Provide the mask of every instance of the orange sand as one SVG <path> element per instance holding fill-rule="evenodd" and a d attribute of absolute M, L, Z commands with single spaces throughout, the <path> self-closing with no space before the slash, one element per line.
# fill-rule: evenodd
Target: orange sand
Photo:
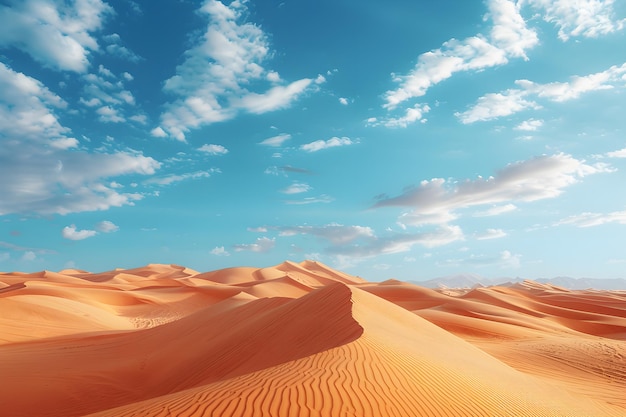
<path fill-rule="evenodd" d="M 375 284 L 337 271 L 319 263 L 307 261 L 300 264 L 288 262 L 269 268 L 233 268 L 203 273 L 173 265 L 157 265 L 94 274 L 76 270 L 33 273 L 0 273 L 0 416 L 332 416 L 626 416 L 626 291 L 571 291 L 534 282 L 456 292 L 436 291 L 393 280 Z"/>

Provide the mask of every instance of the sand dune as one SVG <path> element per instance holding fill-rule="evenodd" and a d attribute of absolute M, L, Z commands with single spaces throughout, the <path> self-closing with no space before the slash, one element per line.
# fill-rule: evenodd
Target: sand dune
<path fill-rule="evenodd" d="M 452 295 L 393 280 L 374 284 L 308 260 L 300 263 L 287 262 L 270 268 L 231 268 L 202 274 L 180 266 L 155 264 L 130 270 L 115 270 L 96 274 L 80 271 L 0 274 L 0 415 L 16 416 L 537 416 L 626 416 L 626 291 L 572 291 L 528 281 L 506 287 L 483 288 Z"/>

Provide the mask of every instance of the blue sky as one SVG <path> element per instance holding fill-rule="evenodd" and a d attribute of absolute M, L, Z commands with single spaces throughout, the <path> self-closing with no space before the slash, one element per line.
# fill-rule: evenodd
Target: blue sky
<path fill-rule="evenodd" d="M 421 1 L 253 1 L 7 0 L 0 2 L 0 270 L 82 269 L 97 271 L 155 263 L 177 263 L 202 271 L 232 266 L 268 266 L 288 260 L 314 259 L 375 281 L 390 278 L 418 280 L 460 273 L 533 278 L 558 276 L 625 277 L 626 260 L 626 117 L 626 4 L 607 0 L 487 0 L 483 2 Z"/>

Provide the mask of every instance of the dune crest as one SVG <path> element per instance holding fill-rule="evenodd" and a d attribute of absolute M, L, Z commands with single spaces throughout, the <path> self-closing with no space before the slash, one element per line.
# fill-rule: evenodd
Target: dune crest
<path fill-rule="evenodd" d="M 0 274 L 0 401 L 4 413 L 13 416 L 160 416 L 235 416 L 477 416 L 500 415 L 531 416 L 626 416 L 626 347 L 626 291 L 573 291 L 534 282 L 476 289 L 455 295 L 394 280 L 374 284 L 313 261 L 287 262 L 270 268 L 239 267 L 201 273 L 176 265 L 151 264 L 145 267 L 96 273 L 74 270 Z"/>

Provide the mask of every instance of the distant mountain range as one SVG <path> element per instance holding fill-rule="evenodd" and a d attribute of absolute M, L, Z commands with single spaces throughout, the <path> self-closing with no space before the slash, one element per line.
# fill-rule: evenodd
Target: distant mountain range
<path fill-rule="evenodd" d="M 504 285 L 523 281 L 527 278 L 514 277 L 516 278 L 505 277 L 492 279 L 473 274 L 460 274 L 458 275 L 440 277 L 425 281 L 408 281 L 414 284 L 424 287 L 431 288 L 469 288 L 485 286 Z M 553 285 L 573 290 L 595 289 L 602 290 L 626 290 L 626 279 L 621 278 L 615 279 L 583 278 L 561 277 L 556 277 L 552 278 L 541 278 L 532 280 L 540 283 Z"/>

